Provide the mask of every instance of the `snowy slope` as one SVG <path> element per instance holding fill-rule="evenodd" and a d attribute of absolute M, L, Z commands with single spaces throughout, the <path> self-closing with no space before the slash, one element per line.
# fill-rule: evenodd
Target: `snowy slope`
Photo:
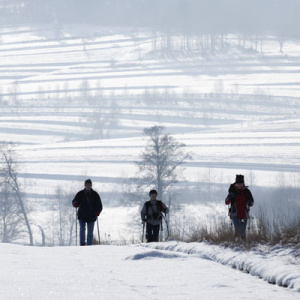
<path fill-rule="evenodd" d="M 300 278 L 299 255 L 299 250 L 291 248 L 285 248 L 281 246 L 276 246 L 271 249 L 263 249 L 263 247 L 246 251 L 237 247 L 234 249 L 207 244 L 205 242 L 199 243 L 189 243 L 189 244 L 173 242 L 167 242 L 169 243 L 153 244 L 147 244 L 146 247 L 155 249 L 171 251 L 178 253 L 186 253 L 190 255 L 195 255 L 204 259 L 208 259 L 222 264 L 263 279 L 272 284 L 275 284 L 293 289 L 298 292 L 300 292 Z"/>
<path fill-rule="evenodd" d="M 187 299 L 193 300 L 202 299 L 210 299 L 239 300 L 243 299 L 264 300 L 268 299 L 277 300 L 299 299 L 299 293 L 284 289 L 267 283 L 257 278 L 206 259 L 202 259 L 196 256 L 166 251 L 152 250 L 137 246 L 124 246 L 120 247 L 108 246 L 79 248 L 81 247 L 39 248 L 0 244 L 0 277 L 1 283 L 0 298 L 7 300 L 27 299 L 33 300 L 43 299 L 47 300 L 58 299 L 62 300 L 71 299 L 92 299 L 115 300 L 147 299 L 151 300 L 162 299 L 178 300 Z"/>

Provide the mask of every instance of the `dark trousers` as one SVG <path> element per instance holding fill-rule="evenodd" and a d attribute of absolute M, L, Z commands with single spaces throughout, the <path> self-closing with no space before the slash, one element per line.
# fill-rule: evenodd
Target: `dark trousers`
<path fill-rule="evenodd" d="M 159 240 L 159 235 L 160 225 L 154 225 L 147 223 L 146 228 L 146 238 L 148 243 L 151 242 L 158 242 Z"/>
<path fill-rule="evenodd" d="M 93 234 L 94 226 L 94 222 L 85 222 L 81 220 L 79 220 L 80 228 L 80 245 L 85 245 L 86 233 L 86 224 L 87 226 L 87 244 L 88 246 L 92 245 L 93 241 Z"/>
<path fill-rule="evenodd" d="M 247 238 L 246 237 L 246 232 L 247 220 L 246 218 L 241 220 L 236 217 L 233 217 L 232 220 L 234 225 L 235 231 L 235 236 L 237 237 L 241 237 L 243 239 Z"/>

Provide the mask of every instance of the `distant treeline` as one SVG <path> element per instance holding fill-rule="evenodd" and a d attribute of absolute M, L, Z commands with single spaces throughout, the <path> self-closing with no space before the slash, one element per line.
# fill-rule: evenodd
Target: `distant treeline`
<path fill-rule="evenodd" d="M 0 21 L 1 25 L 32 23 L 90 23 L 107 26 L 140 26 L 166 30 L 174 30 L 187 33 L 210 33 L 217 34 L 238 33 L 261 34 L 274 34 L 279 36 L 300 37 L 300 0 L 294 0 L 49 0 L 45 1 L 39 0 L 0 0 Z"/>

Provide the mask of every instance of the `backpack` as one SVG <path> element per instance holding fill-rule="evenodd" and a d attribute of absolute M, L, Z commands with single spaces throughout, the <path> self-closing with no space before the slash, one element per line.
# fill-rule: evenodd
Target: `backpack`
<path fill-rule="evenodd" d="M 156 200 L 156 204 L 158 212 L 156 213 L 153 212 L 153 219 L 160 220 L 162 219 L 162 214 L 161 214 L 163 210 L 163 206 L 162 201 Z M 147 201 L 145 204 L 146 208 L 146 214 L 147 218 L 152 218 L 152 216 L 149 216 L 148 212 L 150 207 L 152 206 L 151 201 Z"/>
<path fill-rule="evenodd" d="M 253 204 L 253 198 L 251 192 L 249 191 L 247 185 L 246 188 L 244 191 L 244 192 L 246 199 L 246 208 L 245 206 L 246 212 L 246 218 L 249 218 L 250 212 L 250 206 L 251 200 Z M 235 214 L 237 211 L 236 204 L 234 199 L 231 199 L 231 203 L 230 204 L 228 210 L 228 215 L 232 220 L 232 214 Z M 232 184 L 229 189 L 229 194 L 227 198 L 228 199 L 230 199 L 229 197 L 231 193 L 235 193 L 233 186 L 235 184 Z"/>

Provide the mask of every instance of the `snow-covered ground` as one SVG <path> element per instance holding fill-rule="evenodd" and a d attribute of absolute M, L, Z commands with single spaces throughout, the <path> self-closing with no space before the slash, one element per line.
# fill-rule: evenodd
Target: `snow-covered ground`
<path fill-rule="evenodd" d="M 102 299 L 106 300 L 125 299 L 147 299 L 152 300 L 157 299 L 184 300 L 209 299 L 240 300 L 244 299 L 263 300 L 282 300 L 299 299 L 299 293 L 270 284 L 258 278 L 220 264 L 198 254 L 189 254 L 151 249 L 139 246 L 107 246 L 42 248 L 0 244 L 0 277 L 1 283 L 0 298 L 12 300 L 24 299 L 28 300 L 77 299 Z"/>
<path fill-rule="evenodd" d="M 256 248 L 251 249 L 251 251 L 237 247 L 233 249 L 209 244 L 204 242 L 200 243 L 187 243 L 169 242 L 167 243 L 146 244 L 148 248 L 171 251 L 178 253 L 186 253 L 190 255 L 195 255 L 204 259 L 208 259 L 229 266 L 233 268 L 263 279 L 269 283 L 293 289 L 298 292 L 300 292 L 300 269 L 299 264 L 300 254 L 299 249 L 280 246 L 278 245 L 270 249 L 268 246 L 259 246 Z"/>

